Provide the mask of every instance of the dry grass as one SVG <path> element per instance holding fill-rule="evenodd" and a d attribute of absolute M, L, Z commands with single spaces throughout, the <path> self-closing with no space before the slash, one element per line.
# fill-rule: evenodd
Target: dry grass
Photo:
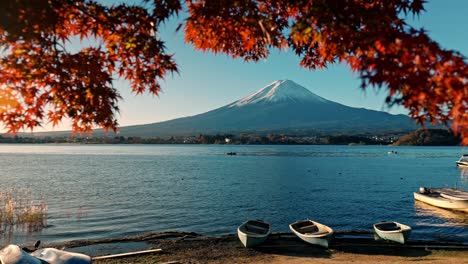
<path fill-rule="evenodd" d="M 30 190 L 17 189 L 19 190 L 11 190 L 0 192 L 0 227 L 4 228 L 16 226 L 26 227 L 29 230 L 37 230 L 47 226 L 47 204 L 43 201 L 39 201 L 33 200 Z"/>

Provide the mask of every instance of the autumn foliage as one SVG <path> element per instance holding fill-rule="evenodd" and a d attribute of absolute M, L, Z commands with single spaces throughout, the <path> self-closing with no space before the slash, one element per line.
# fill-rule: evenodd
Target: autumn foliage
<path fill-rule="evenodd" d="M 178 71 L 173 57 L 165 52 L 163 41 L 159 39 L 158 26 L 172 16 L 181 12 L 184 5 L 188 14 L 182 25 L 185 32 L 185 40 L 199 50 L 225 54 L 251 61 L 267 58 L 272 49 L 292 49 L 301 59 L 301 66 L 312 69 L 322 68 L 332 63 L 346 63 L 360 76 L 363 88 L 374 87 L 388 90 L 387 103 L 404 105 L 421 125 L 428 122 L 448 125 L 464 139 L 463 143 L 468 145 L 468 69 L 465 57 L 457 52 L 443 49 L 422 30 L 413 28 L 404 21 L 408 15 L 422 15 L 425 0 L 265 0 L 261 1 L 245 0 L 188 1 L 164 0 L 145 1 L 139 6 L 116 5 L 108 6 L 90 1 L 28 0 L 5 0 L 0 3 L 0 45 L 3 49 L 0 64 L 1 101 L 0 119 L 12 132 L 37 126 L 46 120 L 55 124 L 65 117 L 72 118 L 74 130 L 78 132 L 89 131 L 94 126 L 115 129 L 117 125 L 115 118 L 119 94 L 111 84 L 116 77 L 129 80 L 134 91 L 140 93 L 147 91 L 156 95 L 160 89 L 159 81 L 168 74 Z M 75 38 L 96 40 L 100 46 L 73 51 L 67 49 L 67 41 Z"/>
<path fill-rule="evenodd" d="M 165 53 L 164 43 L 157 38 L 157 26 L 181 8 L 179 1 L 160 1 L 150 10 L 143 7 L 120 5 L 109 7 L 91 1 L 29 0 L 0 0 L 0 48 L 3 48 L 0 63 L 0 81 L 1 89 L 0 120 L 14 133 L 23 128 L 35 128 L 44 120 L 57 124 L 65 117 L 71 118 L 74 132 L 89 132 L 95 125 L 108 129 L 116 129 L 117 123 L 115 117 L 118 107 L 119 93 L 113 86 L 114 77 L 130 80 L 132 90 L 139 94 L 148 91 L 156 95 L 160 89 L 159 80 L 168 74 L 177 71 L 176 64 L 171 55 Z M 93 41 L 99 43 L 97 47 L 87 47 L 72 52 L 69 42 L 74 39 Z"/>

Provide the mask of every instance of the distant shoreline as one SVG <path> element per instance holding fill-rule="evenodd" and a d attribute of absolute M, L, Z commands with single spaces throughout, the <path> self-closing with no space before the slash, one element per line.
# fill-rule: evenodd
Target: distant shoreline
<path fill-rule="evenodd" d="M 26 145 L 81 145 L 79 146 L 88 145 L 123 145 L 121 146 L 130 145 L 163 145 L 167 146 L 171 145 L 186 146 L 192 145 L 207 146 L 211 146 L 215 145 L 220 146 L 229 146 L 233 147 L 238 146 L 327 146 L 325 145 L 334 146 L 348 146 L 352 147 L 367 146 L 385 146 L 389 147 L 408 146 L 429 147 L 433 147 L 437 146 L 442 147 L 457 147 L 455 146 L 464 147 L 458 144 L 454 145 L 405 145 L 383 144 L 361 144 L 357 143 L 339 144 L 317 144 L 309 143 L 311 144 L 303 143 L 288 143 L 266 144 L 227 144 L 211 143 L 207 144 L 203 143 L 118 143 L 96 142 L 0 142 L 0 146 L 3 144 Z"/>
<path fill-rule="evenodd" d="M 38 144 L 49 143 L 60 144 L 64 143 L 81 144 L 180 144 L 191 145 L 195 144 L 206 145 L 348 145 L 352 146 L 371 145 L 394 145 L 417 146 L 456 146 L 460 144 L 460 139 L 453 135 L 452 132 L 444 129 L 420 129 L 407 134 L 402 132 L 396 133 L 372 133 L 328 134 L 306 135 L 282 134 L 213 134 L 201 134 L 194 136 L 141 137 L 133 136 L 98 136 L 92 137 L 80 136 L 72 137 L 44 136 L 40 137 L 26 136 L 0 136 L 0 143 L 17 143 Z"/>
<path fill-rule="evenodd" d="M 4 137 L 0 136 L 0 143 L 27 143 L 31 144 L 54 143 L 100 144 L 190 144 L 213 145 L 389 145 L 397 140 L 399 136 L 393 135 L 386 136 L 366 135 L 335 135 L 313 136 L 283 135 L 263 135 L 249 134 L 233 135 L 229 134 L 225 135 L 211 135 L 158 137 L 149 138 L 139 137 L 126 137 L 122 136 L 108 137 L 9 137 Z"/>

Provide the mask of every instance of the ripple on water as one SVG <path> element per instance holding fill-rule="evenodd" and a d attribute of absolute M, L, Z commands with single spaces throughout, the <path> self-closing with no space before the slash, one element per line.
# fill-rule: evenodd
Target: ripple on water
<path fill-rule="evenodd" d="M 343 146 L 114 146 L 42 146 L 15 145 L 0 148 L 0 166 L 2 173 L 0 189 L 26 187 L 32 190 L 34 195 L 44 197 L 49 207 L 48 224 L 53 226 L 34 233 L 18 232 L 12 234 L 8 241 L 27 242 L 39 239 L 50 242 L 80 239 L 103 238 L 150 232 L 175 230 L 196 232 L 209 235 L 234 233 L 238 225 L 249 218 L 263 219 L 271 223 L 275 231 L 289 231 L 288 224 L 300 219 L 311 218 L 327 224 L 337 230 L 372 230 L 372 224 L 384 220 L 402 222 L 413 227 L 412 238 L 464 242 L 468 241 L 468 220 L 465 214 L 445 210 L 415 203 L 411 194 L 421 186 L 458 186 L 468 189 L 467 174 L 453 166 L 462 151 L 460 147 L 445 147 L 431 148 L 374 146 L 353 147 Z M 238 156 L 225 156 L 229 151 L 237 152 Z M 398 155 L 387 155 L 389 150 L 397 150 Z"/>

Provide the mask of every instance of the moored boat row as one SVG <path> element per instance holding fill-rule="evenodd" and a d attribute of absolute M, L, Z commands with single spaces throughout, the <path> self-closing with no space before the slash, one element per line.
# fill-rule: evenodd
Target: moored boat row
<path fill-rule="evenodd" d="M 328 248 L 333 237 L 334 233 L 333 229 L 321 223 L 307 219 L 295 222 L 289 225 L 290 230 L 300 239 L 310 244 Z M 237 231 L 239 239 L 245 247 L 253 247 L 263 243 L 271 232 L 271 225 L 261 220 L 248 220 L 238 227 Z M 381 222 L 373 225 L 377 238 L 379 239 L 392 241 L 404 244 L 411 234 L 411 229 L 409 226 L 396 222 Z"/>
<path fill-rule="evenodd" d="M 414 192 L 414 199 L 441 208 L 460 211 L 468 213 L 468 192 L 460 190 L 447 188 L 427 188 L 421 187 L 419 192 Z M 295 222 L 289 225 L 290 230 L 299 238 L 305 242 L 323 247 L 328 248 L 333 237 L 334 233 L 333 229 L 321 223 L 307 219 Z M 263 243 L 271 232 L 271 225 L 261 220 L 249 220 L 238 227 L 238 237 L 245 247 L 252 247 Z M 396 222 L 381 222 L 373 225 L 376 239 L 381 239 L 395 242 L 405 244 L 410 236 L 412 230 L 409 226 Z M 461 157 L 457 162 L 457 166 L 464 167 L 468 167 L 468 154 Z"/>

